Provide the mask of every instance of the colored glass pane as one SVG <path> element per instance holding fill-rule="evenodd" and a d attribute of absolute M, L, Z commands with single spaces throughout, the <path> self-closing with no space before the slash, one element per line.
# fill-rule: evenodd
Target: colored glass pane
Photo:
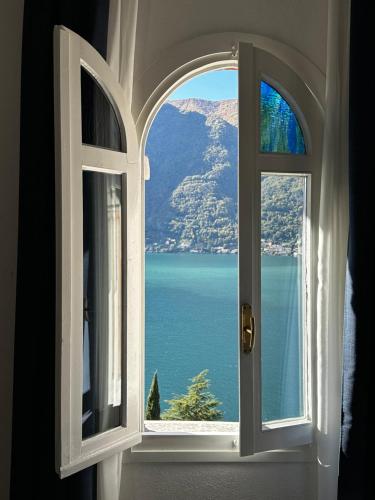
<path fill-rule="evenodd" d="M 302 130 L 295 114 L 285 99 L 271 86 L 267 82 L 261 81 L 260 116 L 260 143 L 261 152 L 266 153 L 306 154 L 305 143 Z"/>

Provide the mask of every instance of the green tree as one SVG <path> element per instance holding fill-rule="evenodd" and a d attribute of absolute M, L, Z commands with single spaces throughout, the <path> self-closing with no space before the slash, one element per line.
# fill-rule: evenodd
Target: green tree
<path fill-rule="evenodd" d="M 166 400 L 170 407 L 166 411 L 162 413 L 161 418 L 164 420 L 178 420 L 201 421 L 206 421 L 221 420 L 223 417 L 223 411 L 216 408 L 222 404 L 213 394 L 208 391 L 210 382 L 207 378 L 208 371 L 207 368 L 191 379 L 192 383 L 187 389 L 187 394 L 178 396 L 170 400 Z"/>
<path fill-rule="evenodd" d="M 160 420 L 160 397 L 158 383 L 157 371 L 155 371 L 151 384 L 147 401 L 146 411 L 145 418 L 147 420 Z"/>

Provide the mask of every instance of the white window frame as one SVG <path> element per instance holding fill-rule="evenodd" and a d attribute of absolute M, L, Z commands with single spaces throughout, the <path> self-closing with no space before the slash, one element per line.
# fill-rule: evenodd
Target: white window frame
<path fill-rule="evenodd" d="M 260 340 L 258 331 L 254 352 L 249 356 L 241 353 L 240 372 L 240 402 L 241 406 L 240 433 L 196 433 L 190 434 L 181 432 L 161 433 L 143 433 L 142 442 L 126 453 L 125 460 L 130 462 L 153 461 L 311 461 L 313 457 L 313 440 L 315 424 L 316 399 L 315 390 L 315 356 L 313 350 L 316 329 L 315 302 L 317 283 L 317 247 L 322 135 L 323 126 L 321 109 L 307 86 L 291 68 L 269 53 L 255 47 L 250 43 L 239 43 L 239 65 L 242 69 L 239 79 L 239 98 L 241 109 L 239 116 L 240 166 L 250 162 L 252 168 L 248 175 L 255 179 L 262 173 L 302 174 L 308 176 L 307 189 L 308 220 L 309 248 L 307 258 L 309 262 L 307 323 L 308 327 L 306 332 L 308 347 L 305 351 L 304 368 L 306 391 L 306 402 L 305 417 L 261 424 L 261 384 L 252 385 L 246 382 L 253 373 L 260 373 Z M 285 98 L 297 116 L 304 135 L 306 150 L 306 155 L 261 153 L 259 145 L 259 93 L 261 79 L 270 84 Z M 254 278 L 241 286 L 239 303 L 252 303 L 256 318 L 260 318 L 260 247 L 253 252 L 251 271 Z M 252 224 L 245 247 L 250 248 L 249 241 L 260 232 L 260 180 L 248 208 L 252 214 Z M 221 62 L 216 59 L 213 64 L 195 70 L 195 75 L 211 69 L 231 67 L 236 63 L 232 60 Z M 248 188 L 250 179 L 240 186 L 239 197 L 248 198 Z M 178 82 L 184 82 L 190 76 L 184 75 Z M 248 213 L 243 215 L 249 221 Z"/>
<path fill-rule="evenodd" d="M 240 267 L 246 266 L 250 252 L 252 261 L 243 285 L 241 278 L 244 272 L 240 271 L 240 303 L 249 302 L 252 306 L 256 320 L 258 333 L 252 359 L 247 355 L 240 352 L 240 454 L 244 456 L 268 450 L 283 449 L 312 443 L 314 434 L 315 394 L 313 345 L 315 328 L 315 299 L 317 287 L 317 261 L 316 256 L 318 228 L 322 132 L 322 125 L 320 113 L 312 95 L 304 84 L 286 65 L 270 54 L 249 44 L 240 43 L 239 52 L 239 140 L 240 158 L 239 162 L 240 176 L 251 175 L 239 188 L 240 206 L 242 196 L 244 211 L 239 210 L 239 226 L 242 218 L 247 222 L 252 217 L 251 228 L 248 223 L 241 226 L 248 229 L 247 234 L 240 230 Z M 306 222 L 308 239 L 305 258 L 307 270 L 306 280 L 308 301 L 305 313 L 305 346 L 303 351 L 305 411 L 305 416 L 301 418 L 276 421 L 263 424 L 261 420 L 261 351 L 260 256 L 260 177 L 263 173 L 286 174 L 301 174 L 307 176 L 307 207 Z M 295 113 L 303 132 L 306 149 L 306 154 L 264 153 L 260 152 L 260 81 L 265 81 L 276 89 L 287 101 Z M 254 384 L 250 389 L 245 381 L 243 390 L 241 382 L 248 380 L 249 376 L 253 376 Z M 249 185 L 256 187 L 252 191 L 253 200 L 249 200 Z M 248 164 L 252 165 L 251 172 L 245 172 Z M 241 233 L 245 240 L 244 244 L 241 243 Z M 245 263 L 241 262 L 241 257 L 245 255 Z M 251 241 L 257 241 L 256 245 L 251 246 Z"/>
<path fill-rule="evenodd" d="M 260 384 L 248 384 L 249 374 L 254 381 L 260 370 L 260 343 L 258 335 L 253 353 L 240 361 L 240 436 L 236 433 L 162 433 L 142 434 L 144 405 L 144 334 L 144 181 L 147 176 L 146 168 L 138 168 L 139 149 L 134 122 L 120 86 L 103 58 L 83 39 L 65 27 L 55 27 L 55 118 L 56 170 L 56 414 L 56 470 L 62 478 L 127 449 L 126 460 L 135 461 L 312 461 L 312 442 L 315 423 L 315 360 L 311 348 L 305 362 L 309 389 L 306 419 L 263 425 L 260 421 Z M 240 109 L 239 123 L 240 157 L 240 216 L 250 222 L 248 235 L 240 234 L 240 260 L 244 254 L 253 255 L 247 282 L 241 281 L 239 303 L 249 302 L 259 319 L 260 304 L 259 300 L 260 248 L 252 248 L 249 242 L 260 232 L 260 182 L 252 183 L 257 189 L 248 189 L 252 179 L 259 179 L 260 172 L 305 174 L 310 177 L 308 194 L 310 201 L 311 249 L 316 249 L 322 136 L 322 117 L 320 108 L 307 86 L 294 72 L 274 56 L 248 44 L 240 43 L 240 68 L 239 87 Z M 126 181 L 123 185 L 126 228 L 123 238 L 126 272 L 126 307 L 122 312 L 126 320 L 126 360 L 123 366 L 123 401 L 125 409 L 121 426 L 82 440 L 82 422 L 83 346 L 82 337 L 83 299 L 83 233 L 82 170 L 126 174 Z M 259 152 L 255 109 L 259 111 L 259 86 L 262 79 L 274 86 L 287 100 L 296 114 L 302 127 L 307 148 L 307 155 L 264 154 Z M 81 119 L 81 67 L 85 68 L 97 82 L 111 102 L 126 136 L 127 154 L 82 144 Z M 309 257 L 311 273 L 309 284 L 309 346 L 313 345 L 315 328 L 316 252 L 311 250 Z M 223 62 L 215 56 L 213 63 L 199 69 L 194 73 L 234 66 L 233 53 Z M 244 174 L 244 164 L 252 165 Z M 179 82 L 190 77 L 186 73 Z"/>
<path fill-rule="evenodd" d="M 62 26 L 56 26 L 54 34 L 55 86 L 56 211 L 56 445 L 55 465 L 57 473 L 62 478 L 100 461 L 141 441 L 141 394 L 143 377 L 141 371 L 141 268 L 142 243 L 141 232 L 141 175 L 138 163 L 138 145 L 134 123 L 122 89 L 104 59 L 85 41 L 75 33 Z M 122 313 L 126 326 L 126 334 L 122 336 L 126 346 L 125 359 L 122 364 L 122 425 L 82 440 L 83 332 L 83 213 L 82 174 L 84 170 L 107 173 L 123 174 L 123 212 L 126 218 L 122 236 L 123 256 L 123 276 L 126 268 L 126 281 L 123 293 L 125 298 Z M 94 78 L 110 101 L 117 115 L 123 139 L 126 138 L 127 152 L 123 153 L 82 144 L 81 105 L 81 66 Z"/>

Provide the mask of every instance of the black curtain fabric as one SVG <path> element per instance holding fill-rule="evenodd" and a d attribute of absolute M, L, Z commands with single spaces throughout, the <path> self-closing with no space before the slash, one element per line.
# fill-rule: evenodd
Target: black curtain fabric
<path fill-rule="evenodd" d="M 53 54 L 53 25 L 63 24 L 83 37 L 105 57 L 107 38 L 109 0 L 25 0 L 24 13 L 21 106 L 21 133 L 18 256 L 14 378 L 12 463 L 11 476 L 11 498 L 15 499 L 94 500 L 96 496 L 96 467 L 92 467 L 63 480 L 59 479 L 54 468 L 55 344 L 55 256 L 54 135 Z"/>
<path fill-rule="evenodd" d="M 374 167 L 370 156 L 373 151 L 373 122 L 374 118 L 373 81 L 369 76 L 368 69 L 373 58 L 372 23 L 374 16 L 369 7 L 371 2 L 359 2 L 351 1 L 349 116 L 349 182 L 350 204 L 350 223 L 344 341 L 343 409 L 342 418 L 342 441 L 340 457 L 339 492 L 338 499 L 343 500 L 356 500 L 371 499 L 375 498 L 373 474 L 370 469 L 373 438 L 373 418 L 371 410 L 372 404 L 375 363 L 373 359 L 374 313 L 374 263 L 375 251 L 371 233 L 374 226 L 374 198 L 370 172 Z"/>

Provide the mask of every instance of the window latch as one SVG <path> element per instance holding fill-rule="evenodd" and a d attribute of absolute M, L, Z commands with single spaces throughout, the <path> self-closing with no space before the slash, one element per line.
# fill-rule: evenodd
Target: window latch
<path fill-rule="evenodd" d="M 248 304 L 242 304 L 241 309 L 241 337 L 242 353 L 251 353 L 254 347 L 255 341 L 255 319 L 252 313 L 252 307 Z"/>

